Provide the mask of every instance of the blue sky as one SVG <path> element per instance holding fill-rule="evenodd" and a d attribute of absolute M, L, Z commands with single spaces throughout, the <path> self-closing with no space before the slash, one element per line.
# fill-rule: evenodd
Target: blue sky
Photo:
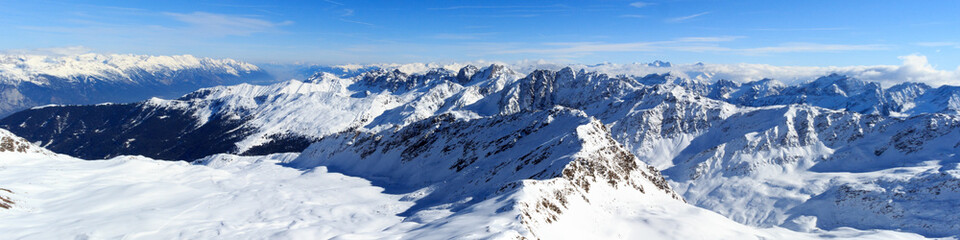
<path fill-rule="evenodd" d="M 356 63 L 543 60 L 584 63 L 614 62 L 618 63 L 649 62 L 657 59 L 683 63 L 760 63 L 776 65 L 830 66 L 900 64 L 899 56 L 915 54 L 925 56 L 939 69 L 955 69 L 960 62 L 960 1 L 690 1 L 678 0 L 656 1 L 351 1 L 342 0 L 294 1 L 99 1 L 80 2 L 0 0 L 0 49 L 42 49 L 81 46 L 83 50 L 106 53 L 168 54 L 189 54 L 208 57 L 225 57 L 254 62 L 306 62 L 326 64 Z"/>

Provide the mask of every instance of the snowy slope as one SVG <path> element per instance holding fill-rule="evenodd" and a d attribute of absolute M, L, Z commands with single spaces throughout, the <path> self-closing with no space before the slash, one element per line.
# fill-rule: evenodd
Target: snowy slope
<path fill-rule="evenodd" d="M 380 238 L 393 236 L 405 228 L 396 214 L 409 206 L 408 202 L 399 201 L 401 196 L 381 193 L 382 189 L 371 185 L 365 180 L 327 172 L 321 168 L 308 172 L 283 167 L 276 164 L 296 155 L 273 155 L 265 157 L 214 156 L 208 163 L 214 167 L 191 165 L 184 162 L 157 161 L 140 157 L 122 157 L 101 161 L 86 161 L 64 157 L 48 157 L 26 156 L 0 161 L 7 174 L 0 175 L 5 186 L 14 193 L 10 196 L 16 203 L 12 209 L 0 210 L 0 231 L 9 239 L 211 239 L 283 239 Z"/>
<path fill-rule="evenodd" d="M 286 163 L 297 160 L 297 154 L 281 154 L 253 157 L 243 157 L 225 154 L 209 156 L 193 163 L 157 161 L 142 157 L 126 156 L 97 161 L 87 161 L 49 153 L 36 146 L 26 146 L 37 151 L 0 152 L 0 182 L 4 183 L 0 196 L 14 203 L 10 208 L 0 208 L 0 231 L 9 239 L 301 239 L 509 239 L 525 236 L 545 239 L 571 239 L 581 237 L 605 237 L 609 239 L 634 239 L 639 236 L 667 239 L 694 237 L 713 239 L 729 238 L 748 239 L 777 238 L 810 239 L 824 237 L 859 239 L 920 239 L 920 236 L 886 231 L 863 231 L 851 229 L 813 233 L 799 233 L 780 228 L 759 229 L 738 224 L 711 212 L 685 204 L 647 181 L 646 177 L 632 180 L 651 191 L 646 193 L 630 186 L 631 179 L 616 183 L 593 182 L 590 177 L 578 174 L 591 172 L 570 168 L 572 178 L 518 181 L 517 188 L 461 208 L 455 214 L 443 213 L 446 207 L 425 210 L 416 208 L 425 191 L 392 194 L 364 179 L 327 171 L 327 167 L 289 168 Z M 575 160 L 596 163 L 626 160 L 604 157 L 603 137 L 600 124 L 579 121 L 576 132 L 592 149 L 582 149 L 581 153 L 602 151 L 576 157 L 597 158 Z M 596 184 L 587 192 L 558 192 L 571 197 L 556 199 L 558 191 L 578 189 L 568 179 L 589 181 Z M 563 207 L 564 214 L 549 212 L 553 203 Z M 407 213 L 412 209 L 428 213 L 410 217 Z M 519 214 L 538 214 L 533 218 L 520 218 Z M 4 139 L 17 137 L 1 130 Z M 432 174 L 434 169 L 425 169 L 419 174 Z M 539 211 L 546 211 L 555 215 L 539 215 Z M 425 216 L 446 216 L 431 220 Z M 649 174 L 654 170 L 636 169 Z M 536 230 L 539 235 L 532 236 L 530 230 Z"/>
<path fill-rule="evenodd" d="M 229 59 L 198 58 L 190 55 L 170 56 L 84 54 L 67 56 L 21 55 L 0 55 L 0 103 L 0 116 L 7 115 L 15 111 L 35 106 L 51 104 L 89 104 L 105 102 L 129 102 L 155 96 L 172 97 L 178 96 L 198 88 L 266 79 L 270 76 L 254 65 Z"/>
<path fill-rule="evenodd" d="M 934 236 L 954 236 L 958 230 L 953 217 L 941 210 L 960 207 L 960 199 L 953 197 L 956 189 L 948 186 L 957 179 L 949 173 L 958 160 L 960 132 L 956 115 L 922 114 L 908 118 L 890 118 L 824 109 L 807 105 L 775 105 L 761 108 L 743 107 L 703 97 L 704 85 L 694 81 L 658 76 L 647 77 L 636 81 L 563 69 L 557 72 L 536 72 L 504 91 L 505 96 L 498 100 L 506 113 L 547 108 L 557 104 L 580 109 L 610 126 L 612 136 L 644 161 L 665 170 L 665 174 L 691 203 L 719 212 L 739 222 L 759 226 L 797 226 L 792 220 L 805 219 L 806 223 L 826 228 L 842 227 L 898 229 Z M 861 199 L 850 197 L 839 200 L 830 215 L 797 206 L 812 198 L 830 196 L 832 189 L 847 189 L 851 186 L 869 186 L 878 181 L 892 182 L 882 188 L 869 190 L 874 197 Z M 940 162 L 944 168 L 930 173 L 904 173 L 892 180 L 881 178 L 886 172 L 906 172 L 899 168 L 924 167 L 932 162 Z M 838 96 L 860 89 L 875 95 L 877 87 L 855 82 L 845 84 Z M 908 197 L 887 193 L 885 189 L 895 192 L 902 188 L 917 192 L 933 192 L 924 197 Z M 837 86 L 836 82 L 854 81 L 832 75 L 812 84 Z M 820 223 L 804 216 L 819 216 Z M 942 206 L 934 209 L 919 207 L 925 205 Z M 858 205 L 860 210 L 840 207 Z M 928 174 L 939 174 L 940 178 L 930 178 Z M 896 200 L 898 204 L 880 204 Z M 933 190 L 922 190 L 921 185 Z"/>
<path fill-rule="evenodd" d="M 668 186 L 657 170 L 641 162 L 612 139 L 604 125 L 580 111 L 558 107 L 549 110 L 477 119 L 463 119 L 447 114 L 417 122 L 396 130 L 385 130 L 379 133 L 345 132 L 323 139 L 309 148 L 289 164 L 301 168 L 324 166 L 333 171 L 374 180 L 374 184 L 385 187 L 387 192 L 409 193 L 416 204 L 400 215 L 408 217 L 404 221 L 424 224 L 409 235 L 416 239 L 475 239 L 479 238 L 578 239 L 584 238 L 631 239 L 642 237 L 665 239 L 705 238 L 710 239 L 816 238 L 830 236 L 857 238 L 910 238 L 910 234 L 900 235 L 883 231 L 864 232 L 850 229 L 841 229 L 835 232 L 799 233 L 780 228 L 757 229 L 738 224 L 714 213 L 685 204 Z"/>
<path fill-rule="evenodd" d="M 832 110 L 806 105 L 776 105 L 758 108 L 739 106 L 703 97 L 702 84 L 657 76 L 636 82 L 621 78 L 605 78 L 564 69 L 557 72 L 537 72 L 519 82 L 514 89 L 505 90 L 509 104 L 502 105 L 507 113 L 541 109 L 557 104 L 577 108 L 607 124 L 613 137 L 644 161 L 661 169 L 690 203 L 719 212 L 739 222 L 759 226 L 793 226 L 793 219 L 805 219 L 812 224 L 806 216 L 820 216 L 820 227 L 829 228 L 842 227 L 899 229 L 931 236 L 953 236 L 958 231 L 955 218 L 940 209 L 960 208 L 960 199 L 952 197 L 956 189 L 948 186 L 956 180 L 949 173 L 960 157 L 960 131 L 956 115 L 938 114 L 922 114 L 907 118 L 887 117 Z M 825 198 L 831 188 L 846 189 L 850 186 L 869 186 L 878 181 L 892 181 L 883 188 L 870 190 L 877 196 L 867 199 L 849 197 L 838 201 L 831 214 L 796 207 L 817 196 Z M 902 172 L 904 168 L 929 166 L 931 161 L 943 164 L 941 178 L 931 178 L 919 173 L 899 175 L 898 180 L 882 180 L 879 172 Z M 934 197 L 903 197 L 883 192 L 903 188 L 921 192 L 919 186 L 928 186 Z M 857 205 L 862 211 L 839 207 Z M 899 201 L 899 204 L 879 204 L 885 201 Z M 924 205 L 942 206 L 935 209 L 920 207 Z M 596 89 L 615 89 L 620 91 L 605 91 Z"/>
<path fill-rule="evenodd" d="M 53 153 L 52 152 L 34 145 L 27 141 L 27 140 L 15 135 L 7 130 L 0 129 L 0 152 L 9 153 L 28 153 L 32 154 L 36 153 L 40 154 L 44 154 L 48 155 Z"/>
<path fill-rule="evenodd" d="M 960 151 L 960 125 L 956 116 L 942 115 L 923 115 L 906 119 L 887 119 L 802 106 L 790 106 L 760 109 L 737 114 L 717 123 L 692 140 L 672 161 L 677 165 L 664 171 L 691 203 L 717 211 L 741 222 L 760 226 L 782 225 L 795 218 L 808 215 L 819 217 L 818 226 L 826 228 L 845 227 L 898 229 L 933 236 L 954 236 L 959 229 L 954 216 L 942 214 L 942 209 L 956 208 L 960 200 L 957 196 L 958 189 L 950 186 L 959 179 L 951 173 L 960 160 L 956 154 Z M 816 199 L 832 201 L 832 211 L 825 207 L 825 202 L 816 203 L 820 208 L 807 207 Z M 872 197 L 860 196 L 868 193 L 880 195 Z M 938 205 L 942 208 L 919 207 Z M 883 187 L 871 187 L 884 182 Z"/>

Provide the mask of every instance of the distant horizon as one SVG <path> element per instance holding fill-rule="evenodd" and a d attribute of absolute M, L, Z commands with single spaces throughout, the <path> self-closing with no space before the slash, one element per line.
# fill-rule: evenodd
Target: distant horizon
<path fill-rule="evenodd" d="M 493 61 L 478 60 L 473 61 L 424 62 L 396 63 L 398 62 L 329 64 L 315 63 L 274 63 L 254 62 L 238 59 L 198 56 L 190 54 L 174 55 L 158 55 L 115 53 L 96 53 L 87 48 L 77 46 L 66 48 L 54 48 L 31 50 L 0 51 L 0 54 L 15 55 L 26 55 L 50 57 L 69 57 L 87 54 L 130 56 L 189 56 L 214 59 L 229 59 L 255 65 L 274 76 L 278 80 L 306 78 L 303 71 L 313 67 L 344 67 L 348 68 L 379 67 L 388 69 L 395 68 L 407 73 L 424 73 L 430 69 L 443 68 L 455 72 L 467 65 L 473 65 L 481 68 L 493 64 L 501 64 L 521 73 L 528 73 L 538 69 L 558 70 L 564 67 L 571 67 L 610 74 L 643 76 L 654 73 L 672 73 L 685 78 L 704 78 L 714 80 L 724 79 L 744 83 L 770 78 L 789 84 L 798 84 L 811 81 L 823 76 L 838 74 L 871 82 L 878 82 L 885 88 L 904 82 L 917 82 L 936 87 L 944 85 L 960 86 L 960 68 L 953 70 L 942 70 L 931 64 L 925 55 L 909 55 L 896 57 L 902 62 L 896 65 L 805 66 L 781 66 L 769 64 L 745 63 L 726 64 L 700 61 L 695 63 L 681 63 L 658 59 L 623 63 L 612 62 L 588 63 L 541 60 Z M 9 66 L 0 68 L 0 74 L 7 68 L 20 65 L 19 61 L 28 66 L 37 60 L 17 60 L 7 59 Z M 672 66 L 651 66 L 647 65 L 658 61 Z M 71 71 L 69 66 L 61 66 L 60 69 Z M 151 64 L 165 64 L 151 59 Z M 121 60 L 120 65 L 126 65 L 125 60 Z M 77 64 L 68 61 L 67 65 Z"/>
<path fill-rule="evenodd" d="M 896 62 L 888 64 L 850 64 L 844 65 L 818 64 L 775 64 L 760 62 L 727 62 L 693 61 L 687 62 L 670 60 L 669 58 L 659 59 L 652 58 L 648 59 L 637 59 L 633 61 L 577 61 L 566 59 L 518 59 L 514 60 L 478 59 L 423 61 L 381 61 L 359 62 L 332 62 L 328 63 L 322 60 L 284 61 L 263 61 L 252 59 L 195 54 L 190 53 L 164 54 L 141 53 L 135 52 L 118 52 L 100 51 L 82 46 L 67 46 L 63 47 L 40 48 L 34 49 L 0 49 L 0 55 L 27 55 L 57 57 L 66 57 L 83 55 L 87 54 L 108 55 L 162 56 L 191 56 L 199 58 L 222 59 L 229 59 L 254 64 L 295 65 L 337 66 L 348 65 L 378 65 L 429 64 L 455 64 L 486 63 L 519 64 L 539 62 L 551 64 L 595 65 L 610 64 L 644 64 L 653 63 L 658 61 L 675 65 L 691 65 L 700 63 L 711 64 L 736 65 L 740 64 L 757 65 L 765 65 L 781 67 L 839 67 L 862 66 L 902 66 L 904 57 L 916 56 L 929 58 L 925 55 L 913 54 L 892 57 Z M 953 68 L 945 68 L 935 63 L 926 63 L 938 70 L 959 70 L 960 66 Z"/>
<path fill-rule="evenodd" d="M 9 37 L 0 39 L 0 50 L 63 48 L 73 46 L 100 53 L 126 53 L 146 55 L 191 55 L 215 58 L 228 58 L 254 63 L 305 63 L 327 65 L 355 63 L 463 62 L 483 59 L 507 62 L 538 60 L 591 64 L 605 62 L 624 63 L 660 60 L 681 63 L 707 62 L 721 64 L 749 63 L 782 66 L 812 66 L 895 65 L 900 63 L 899 56 L 923 55 L 937 68 L 951 70 L 960 65 L 959 19 L 953 11 L 960 8 L 960 1 L 901 2 L 897 1 L 810 1 L 798 2 L 678 0 L 641 1 L 533 1 L 518 3 L 510 1 L 465 2 L 435 1 L 400 2 L 295 1 L 272 3 L 253 1 L 194 1 L 135 2 L 114 0 L 91 3 L 56 1 L 24 1 L 0 0 L 0 27 Z"/>

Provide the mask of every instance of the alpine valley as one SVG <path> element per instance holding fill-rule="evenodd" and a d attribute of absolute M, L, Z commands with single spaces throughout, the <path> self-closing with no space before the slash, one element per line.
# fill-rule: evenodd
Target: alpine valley
<path fill-rule="evenodd" d="M 478 65 L 398 65 L 310 67 L 319 71 L 307 78 L 264 85 L 249 84 L 267 73 L 252 65 L 231 60 L 166 57 L 86 55 L 72 58 L 4 57 L 4 101 L 9 111 L 47 103 L 75 104 L 39 106 L 13 113 L 0 121 L 0 233 L 14 239 L 101 239 L 105 238 L 190 239 L 757 239 L 915 239 L 960 237 L 960 146 L 960 87 L 907 82 L 887 87 L 843 74 L 826 74 L 794 85 L 756 75 L 757 81 L 730 81 L 717 72 L 614 73 L 595 67 L 564 67 L 532 68 L 504 64 Z M 168 86 L 155 92 L 105 99 L 79 96 L 59 103 L 32 93 L 41 90 L 89 94 L 100 90 Z M 63 72 L 58 67 L 88 60 L 102 64 L 83 72 Z M 200 89 L 175 98 L 161 99 L 189 86 Z M 672 66 L 660 61 L 642 67 L 654 69 Z M 139 97 L 138 102 L 74 105 L 105 101 L 124 102 Z M 78 93 L 77 86 L 94 91 Z"/>

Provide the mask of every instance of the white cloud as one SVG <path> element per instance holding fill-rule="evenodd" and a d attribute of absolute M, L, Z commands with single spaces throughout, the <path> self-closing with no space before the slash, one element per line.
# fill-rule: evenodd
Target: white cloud
<path fill-rule="evenodd" d="M 915 45 L 926 47 L 949 47 L 960 48 L 960 43 L 956 42 L 917 42 L 919 43 L 915 43 Z"/>
<path fill-rule="evenodd" d="M 332 4 L 336 5 L 340 5 L 341 6 L 345 4 L 336 1 L 328 0 L 322 0 L 322 1 Z"/>
<path fill-rule="evenodd" d="M 627 18 L 644 18 L 648 17 L 646 15 L 630 14 L 623 14 L 625 15 L 620 15 L 620 17 Z"/>
<path fill-rule="evenodd" d="M 58 56 L 72 56 L 84 54 L 92 52 L 92 49 L 82 46 L 69 46 L 65 47 L 49 48 L 25 49 L 13 49 L 0 51 L 0 54 L 19 55 L 35 55 Z"/>
<path fill-rule="evenodd" d="M 633 7 L 640 8 L 647 6 L 651 5 L 650 4 L 645 2 L 635 2 L 628 4 Z"/>
<path fill-rule="evenodd" d="M 375 26 L 375 24 L 370 23 L 366 22 L 351 20 L 342 18 L 338 19 L 343 22 L 359 24 L 364 25 L 371 26 Z"/>
<path fill-rule="evenodd" d="M 902 60 L 903 64 L 890 71 L 881 71 L 875 76 L 878 80 L 893 83 L 900 81 L 908 81 L 921 82 L 933 85 L 960 85 L 960 66 L 954 71 L 937 70 L 929 63 L 926 56 L 918 55 L 909 55 L 898 57 Z"/>
<path fill-rule="evenodd" d="M 678 23 L 687 21 L 701 16 L 709 14 L 711 12 L 703 12 L 699 13 L 690 15 L 673 18 L 666 19 L 665 21 L 671 23 Z"/>
<path fill-rule="evenodd" d="M 202 12 L 195 12 L 187 14 L 181 13 L 169 13 L 164 14 L 182 22 L 187 23 L 194 32 L 208 35 L 219 36 L 226 36 L 230 35 L 241 36 L 247 36 L 255 33 L 272 32 L 278 31 L 278 27 L 293 24 L 293 21 L 274 22 L 252 17 L 221 14 Z"/>

